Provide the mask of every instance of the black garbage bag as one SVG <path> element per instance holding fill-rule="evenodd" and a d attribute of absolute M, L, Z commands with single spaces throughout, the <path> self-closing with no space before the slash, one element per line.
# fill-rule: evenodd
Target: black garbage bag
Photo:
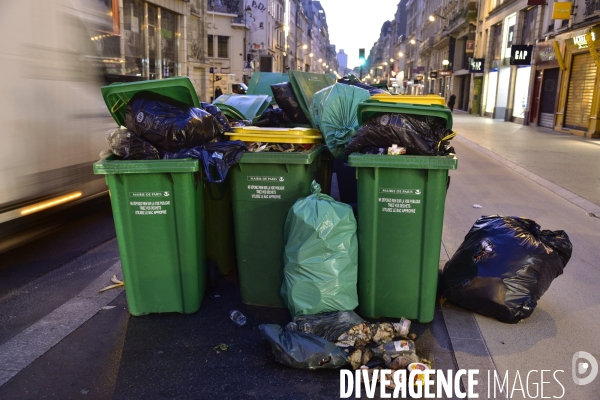
<path fill-rule="evenodd" d="M 214 183 L 219 183 L 224 181 L 230 168 L 239 162 L 247 148 L 245 143 L 241 141 L 226 141 L 222 142 L 211 142 L 203 145 L 181 150 L 175 153 L 165 152 L 163 159 L 197 158 L 201 160 L 208 181 Z"/>
<path fill-rule="evenodd" d="M 109 147 L 109 155 L 110 153 L 127 160 L 143 160 L 160 159 L 160 153 L 158 149 L 148 142 L 140 138 L 134 133 L 123 127 L 107 130 L 106 137 Z"/>
<path fill-rule="evenodd" d="M 339 368 L 348 365 L 347 358 L 343 350 L 334 344 L 320 337 L 307 333 L 287 329 L 274 324 L 264 324 L 259 326 L 259 329 L 264 338 L 271 344 L 273 352 L 277 361 L 287 366 L 302 369 L 308 369 Z"/>
<path fill-rule="evenodd" d="M 475 223 L 456 252 L 444 267 L 441 280 L 442 295 L 452 302 L 460 306 L 483 315 L 490 316 L 507 323 L 516 323 L 532 314 L 540 298 L 549 287 L 554 278 L 562 274 L 572 252 L 572 245 L 565 231 L 541 230 L 539 225 L 532 220 L 524 218 L 493 215 L 481 217 Z"/>
<path fill-rule="evenodd" d="M 224 132 L 228 132 L 232 131 L 228 119 L 224 116 L 219 108 L 211 103 L 201 102 L 201 106 L 203 110 L 209 113 L 214 116 L 217 121 L 222 125 Z"/>
<path fill-rule="evenodd" d="M 362 83 L 356 79 L 354 78 L 344 77 L 342 78 L 337 80 L 338 83 L 355 86 L 363 89 L 368 90 L 370 96 L 372 96 L 376 94 L 389 94 L 389 92 L 379 88 L 375 87 Z"/>
<path fill-rule="evenodd" d="M 308 124 L 310 123 L 300 105 L 290 82 L 284 82 L 282 83 L 270 85 L 277 104 L 283 111 L 286 115 L 291 123 L 304 124 Z"/>
<path fill-rule="evenodd" d="M 160 150 L 172 152 L 194 147 L 210 141 L 217 137 L 223 136 L 224 128 L 211 114 L 203 110 L 182 103 L 165 96 L 150 92 L 142 91 L 133 96 L 127 106 L 125 120 L 126 127 L 139 137 L 149 142 Z"/>
<path fill-rule="evenodd" d="M 366 321 L 353 311 L 337 311 L 320 314 L 297 316 L 292 320 L 297 326 L 300 331 L 316 335 L 330 342 L 337 342 L 342 335 L 355 326 L 365 322 Z"/>
<path fill-rule="evenodd" d="M 386 149 L 394 144 L 406 148 L 406 155 L 418 155 L 439 156 L 454 153 L 454 149 L 449 146 L 449 140 L 455 136 L 451 129 L 446 128 L 446 123 L 443 118 L 428 116 L 401 114 L 380 114 L 369 119 L 359 128 L 346 147 L 345 154 L 349 155 L 354 152 L 370 151 L 373 147 Z"/>
<path fill-rule="evenodd" d="M 281 127 L 283 124 L 290 123 L 289 119 L 282 109 L 278 108 L 268 108 L 260 117 L 254 124 L 254 126 L 265 127 Z"/>

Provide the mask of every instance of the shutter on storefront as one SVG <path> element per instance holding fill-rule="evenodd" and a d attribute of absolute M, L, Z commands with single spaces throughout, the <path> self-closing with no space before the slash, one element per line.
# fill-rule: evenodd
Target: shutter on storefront
<path fill-rule="evenodd" d="M 565 122 L 563 126 L 573 128 L 583 128 L 587 131 L 591 112 L 597 68 L 588 52 L 574 56 L 571 70 L 565 116 Z"/>

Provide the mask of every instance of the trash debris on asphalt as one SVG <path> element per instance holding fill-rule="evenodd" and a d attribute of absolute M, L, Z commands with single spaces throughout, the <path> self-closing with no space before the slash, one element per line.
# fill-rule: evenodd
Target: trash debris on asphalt
<path fill-rule="evenodd" d="M 219 344 L 212 349 L 217 352 L 218 355 L 222 350 L 224 352 L 229 350 L 229 345 L 222 343 Z"/>
<path fill-rule="evenodd" d="M 572 245 L 567 234 L 561 230 L 554 231 L 542 230 L 536 222 L 526 218 L 493 215 L 479 218 L 467 234 L 462 244 L 444 267 L 441 280 L 441 294 L 455 304 L 480 314 L 492 317 L 507 323 L 516 323 L 532 314 L 540 298 L 548 289 L 552 281 L 562 273 L 572 254 Z"/>
<path fill-rule="evenodd" d="M 231 312 L 230 310 L 230 316 L 231 320 L 239 326 L 242 326 L 246 324 L 246 318 L 241 312 L 236 310 L 232 310 Z"/>
<path fill-rule="evenodd" d="M 120 287 L 122 287 L 126 284 L 125 283 L 117 278 L 116 275 L 113 275 L 110 280 L 113 282 L 113 285 L 110 285 L 103 288 L 99 290 L 99 293 L 101 293 L 108 290 Z"/>
<path fill-rule="evenodd" d="M 110 310 L 114 308 L 116 308 L 116 306 L 104 306 L 100 308 L 103 310 Z"/>
<path fill-rule="evenodd" d="M 354 310 L 358 305 L 357 283 L 358 273 L 358 257 L 357 226 L 352 207 L 347 204 L 336 201 L 331 197 L 321 192 L 321 186 L 314 180 L 311 185 L 311 195 L 296 201 L 288 213 L 284 225 L 283 282 L 281 288 L 281 295 L 292 316 L 317 314 L 325 312 Z"/>
<path fill-rule="evenodd" d="M 263 336 L 271 345 L 276 361 L 288 366 L 296 368 L 305 369 L 339 368 L 347 365 L 348 361 L 347 357 L 341 348 L 330 342 L 322 338 L 315 335 L 299 331 L 289 330 L 274 324 L 264 324 L 259 326 L 259 330 Z"/>
<path fill-rule="evenodd" d="M 481 205 L 477 204 L 473 204 L 472 208 L 473 207 L 474 208 L 481 209 L 482 207 Z"/>

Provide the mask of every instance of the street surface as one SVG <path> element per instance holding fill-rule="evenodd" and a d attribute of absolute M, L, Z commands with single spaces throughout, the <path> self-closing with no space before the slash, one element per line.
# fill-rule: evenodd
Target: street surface
<path fill-rule="evenodd" d="M 286 324 L 291 318 L 286 310 L 241 305 L 235 272 L 219 280 L 216 290 L 220 298 L 205 297 L 199 312 L 192 315 L 166 314 L 135 317 L 129 315 L 123 289 L 113 289 L 98 295 L 99 289 L 110 284 L 112 273 L 122 276 L 108 201 L 49 236 L 1 255 L 0 274 L 0 399 L 327 399 L 339 397 L 339 370 L 308 371 L 291 369 L 275 362 L 267 344 L 256 329 L 260 323 Z M 564 272 L 553 283 L 530 318 L 513 325 L 471 313 L 445 302 L 437 310 L 432 324 L 414 324 L 418 355 L 432 358 L 436 369 L 479 369 L 477 391 L 480 398 L 494 398 L 494 387 L 488 387 L 488 373 L 505 378 L 512 398 L 596 399 L 600 390 L 600 376 L 586 386 L 575 385 L 571 376 L 573 354 L 584 350 L 600 361 L 600 294 L 597 288 L 600 283 L 599 248 L 600 206 L 599 141 L 455 112 L 454 128 L 460 135 L 452 141 L 458 157 L 458 169 L 450 172 L 451 182 L 446 199 L 441 266 L 452 256 L 477 218 L 483 215 L 514 215 L 533 219 L 544 229 L 565 230 L 573 243 L 574 253 Z M 249 320 L 242 328 L 229 321 L 230 309 L 240 309 Z M 228 345 L 227 352 L 213 349 L 221 342 Z M 496 398 L 507 398 L 496 389 Z"/>

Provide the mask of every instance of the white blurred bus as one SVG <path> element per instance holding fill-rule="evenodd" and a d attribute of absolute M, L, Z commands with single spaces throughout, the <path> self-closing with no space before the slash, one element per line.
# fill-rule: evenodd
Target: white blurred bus
<path fill-rule="evenodd" d="M 10 234 L 35 216 L 42 215 L 50 210 L 90 199 L 108 193 L 104 177 L 93 175 L 92 163 L 99 159 L 99 152 L 107 147 L 104 136 L 105 131 L 116 126 L 102 99 L 100 87 L 106 84 L 106 64 L 121 62 L 105 57 L 103 46 L 119 42 L 111 10 L 116 0 L 19 0 L 0 2 L 0 250 Z"/>

